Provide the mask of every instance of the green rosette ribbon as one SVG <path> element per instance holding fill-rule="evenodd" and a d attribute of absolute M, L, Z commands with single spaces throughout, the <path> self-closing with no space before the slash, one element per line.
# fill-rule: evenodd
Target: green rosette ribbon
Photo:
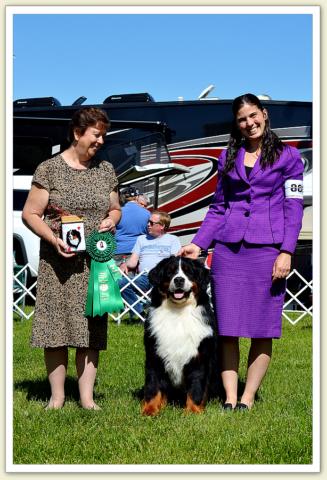
<path fill-rule="evenodd" d="M 122 274 L 112 258 L 116 247 L 116 241 L 112 234 L 108 232 L 101 233 L 95 230 L 90 234 L 86 240 L 86 250 L 91 258 L 90 274 L 87 295 L 85 311 L 85 315 L 93 317 L 97 316 L 101 316 L 106 313 L 118 312 L 124 309 L 124 306 L 117 281 L 121 278 Z"/>

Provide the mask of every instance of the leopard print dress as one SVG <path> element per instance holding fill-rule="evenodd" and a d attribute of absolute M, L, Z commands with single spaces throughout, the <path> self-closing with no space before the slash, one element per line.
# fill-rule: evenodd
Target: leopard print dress
<path fill-rule="evenodd" d="M 32 330 L 31 346 L 36 347 L 61 347 L 65 346 L 87 348 L 102 350 L 106 349 L 107 341 L 107 314 L 93 318 L 85 317 L 84 313 L 89 276 L 90 259 L 86 253 L 79 253 L 71 258 L 65 258 L 59 255 L 49 243 L 41 240 L 36 302 Z M 110 194 L 118 184 L 112 165 L 108 162 L 94 159 L 87 170 L 78 170 L 70 167 L 60 154 L 41 163 L 36 170 L 31 183 L 40 186 L 49 192 L 49 203 L 44 215 L 44 220 L 56 236 L 60 236 L 60 216 L 69 214 L 83 217 L 86 237 L 93 230 L 98 228 L 103 218 L 107 216 L 110 205 Z"/>

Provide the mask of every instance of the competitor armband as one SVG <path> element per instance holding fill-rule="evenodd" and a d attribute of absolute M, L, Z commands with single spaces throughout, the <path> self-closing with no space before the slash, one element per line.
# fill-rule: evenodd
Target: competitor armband
<path fill-rule="evenodd" d="M 302 199 L 303 197 L 303 181 L 298 179 L 289 179 L 285 181 L 285 197 L 287 198 L 291 198 Z"/>

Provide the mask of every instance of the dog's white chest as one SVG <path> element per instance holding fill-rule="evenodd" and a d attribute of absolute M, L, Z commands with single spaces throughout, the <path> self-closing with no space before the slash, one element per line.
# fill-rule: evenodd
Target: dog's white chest
<path fill-rule="evenodd" d="M 163 305 L 154 311 L 151 317 L 150 329 L 157 341 L 157 352 L 163 361 L 167 372 L 171 381 L 175 386 L 179 386 L 182 382 L 183 367 L 194 357 L 197 355 L 200 342 L 206 337 L 213 335 L 212 328 L 204 322 L 202 315 L 202 308 L 191 305 L 187 305 L 181 309 L 170 308 L 164 301 Z"/>

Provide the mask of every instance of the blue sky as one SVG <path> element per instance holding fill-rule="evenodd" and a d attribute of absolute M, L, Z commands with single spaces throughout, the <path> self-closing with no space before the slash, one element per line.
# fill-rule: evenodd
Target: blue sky
<path fill-rule="evenodd" d="M 108 95 L 126 93 L 149 92 L 156 101 L 177 100 L 180 95 L 186 100 L 196 99 L 202 90 L 210 84 L 216 85 L 211 97 L 232 98 L 249 91 L 256 94 L 267 93 L 275 100 L 312 100 L 312 16 L 308 14 L 158 14 L 114 14 L 14 14 L 14 26 L 13 99 L 54 95 L 63 105 L 70 104 L 81 95 L 87 96 L 87 103 L 101 103 Z"/>

